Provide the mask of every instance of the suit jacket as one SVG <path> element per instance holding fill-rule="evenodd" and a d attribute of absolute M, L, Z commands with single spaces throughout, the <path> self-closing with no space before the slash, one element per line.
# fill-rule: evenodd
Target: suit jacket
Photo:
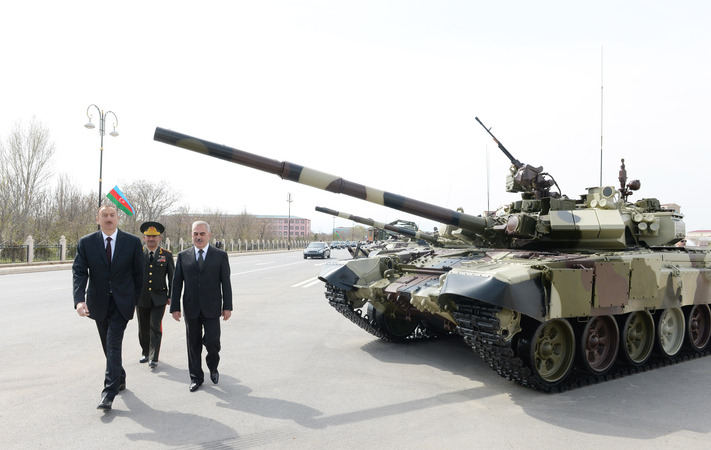
<path fill-rule="evenodd" d="M 138 307 L 149 308 L 156 306 L 165 306 L 171 294 L 171 285 L 175 267 L 173 256 L 171 252 L 165 249 L 159 247 L 154 253 L 154 260 L 152 264 L 149 259 L 150 251 L 144 247 L 143 252 L 144 282 L 142 292 L 137 304 Z"/>
<path fill-rule="evenodd" d="M 230 269 L 228 255 L 225 251 L 210 246 L 204 261 L 202 271 L 198 270 L 194 247 L 189 248 L 179 253 L 173 278 L 171 307 L 169 312 L 181 311 L 180 299 L 184 285 L 185 290 L 183 296 L 183 315 L 189 319 L 197 319 L 201 311 L 205 318 L 217 318 L 221 316 L 223 310 L 232 310 L 232 292 L 230 278 Z"/>
<path fill-rule="evenodd" d="M 114 246 L 110 270 L 106 255 L 104 240 L 100 230 L 79 239 L 76 256 L 73 263 L 73 288 L 74 306 L 81 302 L 86 302 L 91 318 L 97 320 L 103 320 L 107 315 L 109 303 L 109 295 L 111 294 L 120 313 L 127 320 L 132 319 L 136 303 L 140 295 L 143 285 L 143 272 L 142 245 L 139 238 L 128 233 L 118 230 Z"/>

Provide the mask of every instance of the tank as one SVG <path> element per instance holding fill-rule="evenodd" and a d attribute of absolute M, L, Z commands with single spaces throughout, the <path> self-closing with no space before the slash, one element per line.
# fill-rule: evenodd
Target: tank
<path fill-rule="evenodd" d="M 324 266 L 319 277 L 325 284 L 327 301 L 342 315 L 380 339 L 393 342 L 407 342 L 456 334 L 501 377 L 544 392 L 560 392 L 709 354 L 711 331 L 711 251 L 674 245 L 685 237 L 683 215 L 651 197 L 632 202 L 629 197 L 642 186 L 638 180 L 628 182 L 623 159 L 617 185 L 591 187 L 576 199 L 562 195 L 554 178 L 540 167 L 520 163 L 476 117 L 511 163 L 506 190 L 521 197 L 491 214 L 474 216 L 371 187 L 289 162 L 279 161 L 157 127 L 155 140 L 280 176 L 285 179 L 334 193 L 343 194 L 444 224 L 442 237 L 461 245 L 436 247 L 409 258 L 394 253 L 337 261 Z"/>
<path fill-rule="evenodd" d="M 389 224 L 323 207 L 316 206 L 315 211 L 338 217 L 368 226 L 375 230 L 374 235 L 382 235 L 382 238 L 365 243 L 360 242 L 355 246 L 347 246 L 348 250 L 354 258 L 372 256 L 379 254 L 403 252 L 414 249 L 416 255 L 422 251 L 426 251 L 430 244 L 435 245 L 441 245 L 438 236 L 419 231 L 415 222 L 397 220 Z"/>

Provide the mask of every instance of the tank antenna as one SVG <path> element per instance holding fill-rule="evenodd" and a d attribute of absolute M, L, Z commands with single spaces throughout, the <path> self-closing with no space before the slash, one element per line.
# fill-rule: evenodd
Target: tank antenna
<path fill-rule="evenodd" d="M 487 186 L 487 214 L 491 211 L 490 208 L 490 162 L 489 158 L 488 143 L 486 146 L 486 164 Z"/>
<path fill-rule="evenodd" d="M 600 182 L 599 186 L 603 186 L 602 182 L 603 172 L 603 48 L 601 45 L 601 135 L 600 146 L 601 144 L 600 153 Z"/>

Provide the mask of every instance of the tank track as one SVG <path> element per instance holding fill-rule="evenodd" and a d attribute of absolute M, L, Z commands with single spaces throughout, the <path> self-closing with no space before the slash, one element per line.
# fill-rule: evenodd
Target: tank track
<path fill-rule="evenodd" d="M 699 352 L 688 349 L 684 346 L 678 354 L 670 358 L 653 354 L 645 364 L 638 366 L 623 364 L 618 361 L 609 372 L 602 375 L 593 375 L 574 366 L 569 375 L 559 384 L 551 385 L 537 378 L 523 360 L 515 354 L 510 341 L 506 341 L 499 333 L 499 322 L 497 315 L 501 308 L 483 303 L 459 302 L 458 309 L 453 315 L 457 323 L 457 330 L 463 337 L 466 343 L 492 368 L 501 376 L 524 386 L 548 393 L 556 393 L 615 379 L 642 372 L 709 355 L 710 349 Z"/>
<path fill-rule="evenodd" d="M 326 283 L 326 296 L 330 305 L 345 317 L 369 333 L 383 340 L 390 342 L 411 342 L 434 338 L 434 336 L 419 324 L 410 335 L 403 337 L 396 337 L 379 327 L 375 320 L 362 312 L 362 310 L 354 308 L 352 302 L 348 301 L 345 291 L 330 284 Z"/>

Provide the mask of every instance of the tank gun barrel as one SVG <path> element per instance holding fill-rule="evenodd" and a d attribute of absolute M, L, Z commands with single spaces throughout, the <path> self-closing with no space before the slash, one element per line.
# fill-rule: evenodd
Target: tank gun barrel
<path fill-rule="evenodd" d="M 349 181 L 339 177 L 285 161 L 280 161 L 208 141 L 163 128 L 157 126 L 153 140 L 185 149 L 276 175 L 284 179 L 331 192 L 346 195 L 445 224 L 454 226 L 475 234 L 482 233 L 494 224 L 490 219 L 474 216 L 392 193 Z"/>
<path fill-rule="evenodd" d="M 408 237 L 416 239 L 421 239 L 430 242 L 437 242 L 438 238 L 433 235 L 410 229 L 380 222 L 374 220 L 369 218 L 365 218 L 323 207 L 316 206 L 314 210 L 327 214 L 356 222 L 365 225 L 389 231 Z"/>

